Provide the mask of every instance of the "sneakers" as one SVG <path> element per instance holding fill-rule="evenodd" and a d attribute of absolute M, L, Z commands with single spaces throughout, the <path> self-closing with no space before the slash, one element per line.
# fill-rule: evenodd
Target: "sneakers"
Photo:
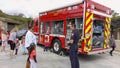
<path fill-rule="evenodd" d="M 111 52 L 110 51 L 110 56 L 113 56 Z"/>

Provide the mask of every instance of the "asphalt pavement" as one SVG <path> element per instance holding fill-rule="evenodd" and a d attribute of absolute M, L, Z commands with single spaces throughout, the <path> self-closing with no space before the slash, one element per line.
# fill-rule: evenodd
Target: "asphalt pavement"
<path fill-rule="evenodd" d="M 115 52 L 116 53 L 112 56 L 109 55 L 109 53 L 102 54 L 88 55 L 79 55 L 79 58 L 80 68 L 120 68 L 120 54 L 119 54 Z M 37 68 L 71 68 L 69 59 L 69 55 L 65 56 L 60 56 L 54 53 L 50 52 L 51 51 L 45 52 L 43 51 L 43 47 L 39 47 L 38 45 L 37 50 L 37 59 L 38 63 L 37 64 Z M 22 55 L 22 49 L 23 48 L 19 47 L 18 55 L 16 55 L 11 59 L 9 55 L 9 47 L 8 45 L 5 52 L 0 52 L 0 68 L 25 68 L 26 62 L 28 55 Z"/>

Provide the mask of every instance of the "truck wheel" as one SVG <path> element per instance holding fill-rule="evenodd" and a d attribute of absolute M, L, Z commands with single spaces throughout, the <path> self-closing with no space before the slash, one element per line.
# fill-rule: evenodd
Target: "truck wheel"
<path fill-rule="evenodd" d="M 61 51 L 61 45 L 60 40 L 56 39 L 54 40 L 53 41 L 53 51 L 57 54 L 59 54 Z"/>

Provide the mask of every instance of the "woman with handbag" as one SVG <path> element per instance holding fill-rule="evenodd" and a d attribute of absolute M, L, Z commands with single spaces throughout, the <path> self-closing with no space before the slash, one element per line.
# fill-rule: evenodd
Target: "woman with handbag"
<path fill-rule="evenodd" d="M 13 28 L 15 29 L 12 29 L 11 33 L 10 31 L 9 41 L 8 41 L 10 45 L 10 55 L 11 59 L 13 56 L 16 43 L 16 35 L 17 29 Z"/>

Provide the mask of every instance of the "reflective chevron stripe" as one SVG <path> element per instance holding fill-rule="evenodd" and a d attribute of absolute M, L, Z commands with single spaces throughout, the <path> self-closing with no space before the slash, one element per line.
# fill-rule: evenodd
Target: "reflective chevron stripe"
<path fill-rule="evenodd" d="M 110 31 L 110 23 L 111 19 L 107 17 L 105 21 L 105 23 L 104 28 L 105 26 L 104 35 L 105 39 L 104 40 L 104 48 L 107 48 L 107 45 L 109 41 Z"/>
<path fill-rule="evenodd" d="M 84 48 L 84 51 L 86 51 L 86 49 L 87 49 L 87 51 L 90 51 L 91 50 L 91 35 L 92 35 L 92 23 L 94 22 L 92 20 L 93 19 L 93 14 L 92 13 L 86 12 L 86 21 L 85 21 L 85 38 L 86 38 L 86 47 Z M 89 34 L 89 36 L 86 36 L 86 34 Z M 86 48 L 87 47 L 87 48 Z"/>

